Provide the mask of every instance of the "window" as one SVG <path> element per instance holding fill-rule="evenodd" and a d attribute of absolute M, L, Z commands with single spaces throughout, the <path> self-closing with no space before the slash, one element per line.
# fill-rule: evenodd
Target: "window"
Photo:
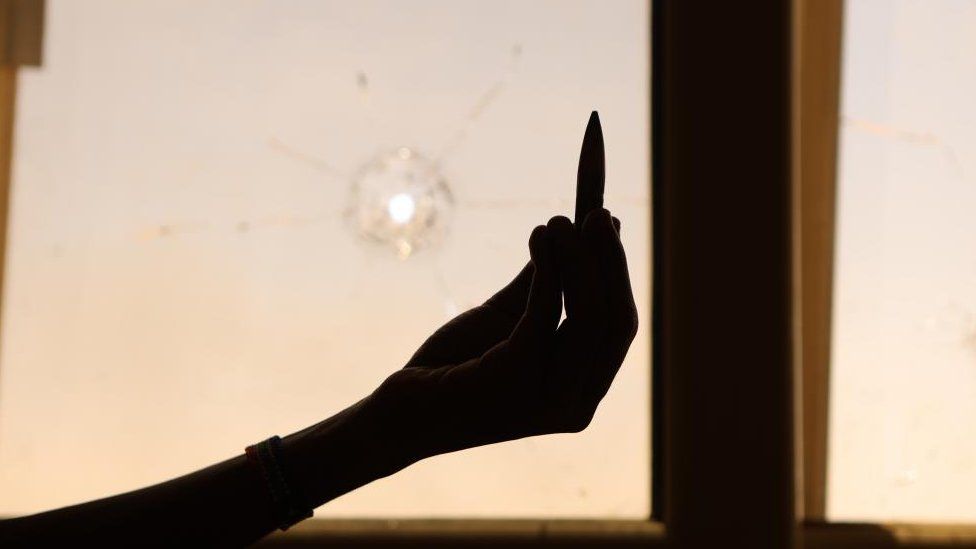
<path fill-rule="evenodd" d="M 104 1 L 83 3 L 52 0 L 47 4 L 43 65 L 19 71 L 0 375 L 0 514 L 20 514 L 90 499 L 169 478 L 240 452 L 247 443 L 304 427 L 356 401 L 407 360 L 424 338 L 450 316 L 483 300 L 513 276 L 527 259 L 527 234 L 554 214 L 571 212 L 579 143 L 590 109 L 599 109 L 606 129 L 609 171 L 607 204 L 622 218 L 634 281 L 649 281 L 649 8 L 645 2 L 410 2 L 290 2 Z M 531 439 L 428 460 L 320 508 L 325 517 L 532 517 L 645 519 L 650 513 L 649 321 L 593 425 L 584 435 Z M 381 226 L 387 216 L 406 223 L 425 214 L 432 221 L 407 240 L 388 239 Z M 635 285 L 642 318 L 648 318 L 649 284 Z M 413 177 L 414 187 L 396 187 L 403 177 Z M 379 206 L 366 191 L 380 193 Z"/>
<path fill-rule="evenodd" d="M 963 203 L 968 196 L 958 180 L 947 176 L 946 146 L 954 151 L 958 166 L 966 163 L 962 158 L 968 136 L 961 128 L 969 121 L 962 109 L 955 118 L 944 116 L 952 101 L 972 95 L 966 80 L 972 71 L 955 69 L 969 61 L 968 49 L 949 47 L 955 42 L 964 43 L 965 25 L 971 20 L 969 2 L 869 2 L 854 0 L 798 0 L 790 3 L 711 3 L 653 1 L 653 307 L 643 317 L 642 327 L 653 330 L 653 393 L 635 402 L 653 407 L 653 515 L 613 515 L 604 507 L 600 513 L 545 513 L 537 510 L 522 517 L 563 517 L 544 520 L 471 519 L 472 517 L 498 517 L 498 512 L 478 514 L 469 505 L 465 520 L 337 520 L 337 516 L 362 516 L 336 506 L 330 519 L 309 522 L 267 541 L 269 545 L 313 541 L 355 542 L 373 546 L 484 546 L 505 543 L 508 546 L 976 547 L 976 525 L 931 525 L 932 520 L 972 520 L 955 504 L 912 508 L 905 495 L 929 496 L 944 479 L 920 474 L 891 477 L 900 469 L 886 464 L 859 476 L 857 457 L 843 465 L 844 452 L 874 452 L 874 447 L 859 447 L 858 438 L 849 435 L 872 418 L 908 418 L 909 422 L 891 422 L 887 434 L 915 429 L 913 436 L 932 435 L 921 429 L 950 406 L 967 404 L 936 402 L 914 417 L 912 408 L 933 395 L 941 397 L 946 391 L 926 384 L 911 387 L 884 378 L 873 390 L 906 404 L 909 410 L 855 409 L 865 401 L 858 383 L 879 377 L 873 362 L 852 360 L 869 347 L 852 347 L 850 334 L 871 325 L 882 299 L 869 304 L 868 316 L 851 316 L 851 298 L 866 293 L 857 291 L 858 267 L 878 270 L 885 262 L 863 262 L 864 258 L 900 261 L 896 256 L 884 256 L 882 247 L 862 256 L 868 234 L 862 228 L 883 236 L 889 227 L 873 223 L 886 206 L 872 210 L 850 197 L 864 190 L 864 182 L 884 187 L 887 196 L 902 200 L 894 191 L 914 192 L 918 205 L 938 209 L 945 196 L 920 196 L 894 173 L 910 167 L 935 185 L 954 184 L 952 196 Z M 7 66 L 0 72 L 0 100 L 9 106 L 0 110 L 0 142 L 8 148 L 12 82 L 20 79 L 11 233 L 7 239 L 3 364 L 20 360 L 23 382 L 32 373 L 26 367 L 39 353 L 23 343 L 30 332 L 26 321 L 50 313 L 35 303 L 26 302 L 17 293 L 29 284 L 43 284 L 53 273 L 45 264 L 72 253 L 64 244 L 57 249 L 38 235 L 53 235 L 75 203 L 89 208 L 120 205 L 107 219 L 90 216 L 85 231 L 65 232 L 84 243 L 90 260 L 84 273 L 101 272 L 93 242 L 119 245 L 120 249 L 157 249 L 133 265 L 147 269 L 154 265 L 172 268 L 188 261 L 185 254 L 190 241 L 228 254 L 236 246 L 236 261 L 209 280 L 242 280 L 240 286 L 219 287 L 214 291 L 249 296 L 235 316 L 249 323 L 238 329 L 259 331 L 269 337 L 268 350 L 294 351 L 283 325 L 307 330 L 307 320 L 282 318 L 282 310 L 320 311 L 307 303 L 310 287 L 317 285 L 314 269 L 320 268 L 324 253 L 314 248 L 321 240 L 311 237 L 328 225 L 312 217 L 328 191 L 326 179 L 365 164 L 379 149 L 397 154 L 401 146 L 430 154 L 423 140 L 398 137 L 373 148 L 376 142 L 340 139 L 320 130 L 331 104 L 297 101 L 312 96 L 317 86 L 315 73 L 302 70 L 277 75 L 307 84 L 274 91 L 266 78 L 255 84 L 249 66 L 270 70 L 272 49 L 254 50 L 248 64 L 218 66 L 234 96 L 228 104 L 211 102 L 206 110 L 188 97 L 192 93 L 215 92 L 210 74 L 201 68 L 208 55 L 224 52 L 231 59 L 230 49 L 215 34 L 200 43 L 207 46 L 183 49 L 179 61 L 161 65 L 162 72 L 199 67 L 178 85 L 145 70 L 144 78 L 154 79 L 186 108 L 206 118 L 218 116 L 230 137 L 227 141 L 206 141 L 215 129 L 201 124 L 199 135 L 186 129 L 195 129 L 196 120 L 159 117 L 141 122 L 156 129 L 139 139 L 119 137 L 119 124 L 106 124 L 100 130 L 115 138 L 113 151 L 143 154 L 143 160 L 131 160 L 139 168 L 156 151 L 141 151 L 137 143 L 165 142 L 166 131 L 182 128 L 191 143 L 206 145 L 202 164 L 170 136 L 174 158 L 186 161 L 183 177 L 166 180 L 193 181 L 194 176 L 208 185 L 204 190 L 159 185 L 155 202 L 135 203 L 139 193 L 115 180 L 117 194 L 104 180 L 87 183 L 119 201 L 102 205 L 80 191 L 45 202 L 21 189 L 20 179 L 50 177 L 22 159 L 32 148 L 28 138 L 19 137 L 30 119 L 26 116 L 32 100 L 36 108 L 45 95 L 28 99 L 28 88 L 41 92 L 47 61 L 41 70 L 9 67 L 26 58 L 19 54 L 22 26 L 9 27 L 25 5 L 37 4 L 36 0 L 10 0 L 1 22 L 6 40 L 0 40 Z M 492 4 L 492 9 L 509 10 L 497 33 L 473 42 L 484 50 L 459 48 L 497 69 L 488 76 L 455 69 L 458 75 L 468 74 L 462 99 L 451 93 L 421 97 L 415 86 L 437 86 L 440 79 L 406 54 L 392 73 L 410 84 L 418 101 L 456 112 L 456 119 L 409 119 L 414 113 L 396 110 L 398 95 L 383 101 L 377 95 L 382 86 L 376 71 L 350 59 L 323 88 L 346 95 L 348 108 L 333 114 L 337 120 L 352 121 L 358 113 L 380 113 L 369 120 L 378 129 L 384 108 L 404 116 L 406 121 L 370 136 L 401 133 L 406 137 L 440 129 L 449 144 L 452 134 L 464 137 L 451 156 L 455 160 L 443 163 L 445 180 L 459 187 L 465 173 L 477 178 L 482 184 L 468 188 L 485 191 L 485 195 L 451 194 L 459 210 L 466 199 L 481 201 L 465 215 L 493 233 L 480 235 L 516 266 L 524 257 L 517 243 L 516 223 L 488 224 L 488 218 L 523 219 L 529 227 L 538 216 L 559 210 L 559 203 L 515 205 L 511 196 L 488 196 L 486 192 L 511 188 L 491 174 L 502 173 L 493 157 L 491 165 L 475 164 L 485 156 L 471 153 L 492 145 L 512 156 L 499 154 L 507 162 L 525 161 L 525 135 L 535 136 L 543 124 L 523 124 L 517 140 L 500 131 L 513 123 L 528 120 L 527 114 L 579 109 L 572 104 L 581 78 L 557 61 L 538 68 L 542 74 L 562 75 L 571 86 L 549 94 L 537 112 L 527 108 L 514 113 L 533 49 L 529 40 L 512 40 L 511 30 L 531 26 L 530 34 L 557 42 L 582 55 L 564 63 L 580 63 L 608 77 L 612 73 L 624 80 L 593 79 L 593 93 L 646 84 L 646 57 L 639 63 L 636 46 L 628 55 L 597 55 L 605 47 L 647 32 L 647 5 L 612 4 L 613 8 L 588 11 L 589 4 Z M 386 292 L 406 311 L 412 303 L 430 303 L 422 294 L 398 290 L 418 287 L 429 296 L 439 296 L 446 285 L 459 300 L 478 298 L 511 268 L 488 265 L 478 271 L 477 280 L 457 281 L 448 269 L 453 235 L 440 243 L 441 248 L 400 245 L 360 250 L 357 240 L 333 225 L 334 242 L 352 255 L 345 263 L 406 273 L 393 289 L 363 283 L 363 288 Z M 614 123 L 608 120 L 607 140 L 612 139 L 611 127 L 632 129 L 626 145 L 608 143 L 608 150 L 634 148 L 630 157 L 635 167 L 646 143 L 646 123 L 642 127 L 634 121 L 648 119 L 637 95 L 613 97 L 623 111 L 641 112 L 634 120 Z M 259 20 L 221 11 L 215 5 L 194 3 L 204 18 L 218 19 L 218 28 L 246 28 L 251 35 L 274 27 L 275 16 Z M 538 151 L 540 157 L 553 155 L 552 166 L 562 165 L 562 146 L 571 157 L 577 145 L 578 125 L 561 115 L 544 120 L 555 125 L 553 151 Z M 198 23 L 187 18 L 166 17 L 167 10 L 183 9 L 184 4 L 125 6 L 119 12 L 131 15 L 150 8 L 163 33 L 187 34 Z M 432 3 L 425 24 L 443 23 L 447 14 L 478 9 L 478 4 Z M 47 32 L 49 55 L 59 27 L 73 37 L 78 25 L 55 25 L 58 10 L 82 10 L 51 2 Z M 631 6 L 628 19 L 632 33 L 599 34 L 605 19 Z M 243 195 L 220 191 L 221 180 L 194 173 L 230 174 L 250 183 Z M 966 331 L 965 315 L 944 323 L 937 315 L 932 338 Z M 268 425 L 253 425 L 253 434 L 242 432 L 232 437 L 235 452 L 242 437 L 253 438 L 277 429 L 284 416 L 269 416 Z M 927 234 L 924 229 L 899 246 L 933 255 L 938 249 L 924 247 L 926 237 L 938 243 L 941 235 Z M 101 240 L 145 220 L 136 233 L 157 248 L 140 247 L 117 236 L 116 240 Z M 3 416 L 13 394 L 5 370 L 0 374 L 0 429 L 9 429 Z M 932 227 L 951 222 L 964 229 L 962 203 L 948 206 Z M 135 25 L 106 29 L 89 37 L 95 41 L 127 33 L 139 44 L 140 33 Z M 292 105 L 315 104 L 288 125 L 271 115 Z M 319 401 L 290 409 L 306 423 L 325 414 Z M 898 101 L 872 101 L 882 80 L 871 75 L 899 75 L 887 92 Z M 943 339 L 944 348 L 923 337 L 898 343 L 931 345 L 934 352 L 959 352 L 958 340 Z M 526 178 L 517 195 L 548 200 L 557 189 L 531 188 Z M 191 280 L 156 277 L 160 286 L 179 298 L 178 288 L 193 285 Z M 243 170 L 234 151 L 250 142 L 254 170 Z M 71 314 L 79 315 L 93 302 L 90 294 L 75 291 Z M 293 371 L 275 371 L 278 389 L 300 386 Z M 386 214 L 410 218 L 408 201 L 389 201 Z M 915 44 L 919 49 L 902 48 L 927 36 L 940 47 L 939 55 L 920 59 L 931 44 Z M 878 178 L 862 178 L 881 158 L 895 169 Z M 450 53 L 433 42 L 426 42 L 431 55 L 445 57 L 439 67 L 452 67 Z M 308 47 L 326 39 L 315 33 L 286 33 Z M 931 295 L 946 288 L 923 287 L 911 298 L 928 307 Z M 113 359 L 149 340 L 128 340 L 111 349 Z M 461 475 L 468 462 L 488 457 L 469 453 L 448 473 Z M 259 104 L 244 120 L 228 115 L 242 104 Z M 646 494 L 646 469 L 633 475 L 621 473 L 620 478 L 643 486 Z M 363 372 L 358 379 L 365 389 L 387 371 Z M 219 348 L 220 341 L 197 339 L 195 353 Z M 174 365 L 190 364 L 184 349 L 163 349 L 174 356 Z M 141 113 L 131 104 L 103 101 L 107 113 L 116 108 Z M 72 59 L 101 64 L 82 49 L 69 52 Z M 273 194 L 262 185 L 271 176 L 287 192 Z M 258 128 L 275 139 L 247 141 L 246 134 Z M 191 342 L 187 328 L 178 325 L 169 337 Z M 128 320 L 153 309 L 114 312 L 116 318 Z M 375 54 L 378 42 L 360 40 L 362 55 Z M 313 14 L 319 4 L 278 4 Z M 599 37 L 598 46 L 584 47 L 571 37 Z M 896 55 L 879 65 L 872 60 L 890 46 Z M 622 205 L 647 199 L 639 193 L 615 198 Z M 616 63 L 630 60 L 634 73 L 614 73 Z M 92 170 L 93 159 L 75 150 L 80 166 Z M 906 77 L 905 66 L 921 70 L 929 80 Z M 942 362 L 952 376 L 963 372 L 959 362 Z M 298 256 L 309 272 L 284 268 Z M 911 457 L 881 447 L 882 459 Z M 117 74 L 112 85 L 141 86 Z M 263 318 L 272 312 L 285 324 L 270 326 Z M 902 320 L 890 315 L 880 326 L 887 330 Z M 528 15 L 537 6 L 547 11 L 535 22 Z M 411 315 L 443 316 L 444 312 L 411 310 Z M 215 408 L 236 406 L 234 402 L 215 402 L 200 405 Z M 605 466 L 598 483 L 617 478 Z M 35 122 L 55 115 L 37 107 Z M 225 213 L 201 224 L 199 213 Z M 232 362 L 240 373 L 251 367 L 244 359 Z M 273 32 L 257 33 L 270 46 L 276 38 Z M 27 231 L 28 218 L 48 232 Z M 157 162 L 155 172 L 167 175 L 169 163 Z M 937 88 L 941 105 L 925 102 Z M 219 314 L 192 320 L 217 324 Z M 300 64 L 300 57 L 278 60 L 280 65 Z M 647 386 L 646 379 L 631 380 L 631 389 Z M 967 383 L 954 383 L 948 391 L 966 391 Z M 124 284 L 110 287 L 140 297 Z M 113 177 L 129 176 L 117 163 Z M 611 516 L 634 516 L 637 520 L 607 520 Z M 136 270 L 110 274 L 123 280 Z M 444 285 L 427 275 L 441 271 Z M 324 387 L 321 390 L 339 393 L 350 388 Z M 355 159 L 348 166 L 337 165 L 336 159 Z M 890 482 L 915 478 L 914 486 Z M 260 90 L 262 101 L 244 96 Z M 554 167 L 546 183 L 560 178 Z M 468 120 L 468 132 L 453 131 Z M 34 147 L 51 135 L 36 135 Z M 160 383 L 181 379 L 159 375 Z M 840 85 L 841 61 L 844 61 L 844 85 Z M 971 257 L 955 249 L 958 261 Z M 624 232 L 629 239 L 649 234 Z M 464 166 L 482 166 L 485 171 L 462 169 Z M 93 14 L 79 14 L 80 21 L 89 21 Z M 841 29 L 847 29 L 841 55 Z M 460 30 L 451 35 L 466 44 Z M 47 98 L 63 112 L 67 106 Z M 403 334 L 404 347 L 415 339 Z M 461 230 L 453 220 L 451 236 Z M 285 235 L 306 235 L 301 242 Z M 237 162 L 213 163 L 213 157 Z M 33 219 L 24 207 L 33 203 Z M 599 107 L 610 120 L 610 107 Z M 72 327 L 61 317 L 61 330 Z M 315 346 L 297 350 L 319 353 Z M 127 54 L 103 49 L 123 59 Z M 856 412 L 848 423 L 845 410 Z M 920 28 L 931 34 L 913 36 Z M 98 343 L 97 339 L 81 341 L 85 345 Z M 83 281 L 98 283 L 93 274 Z M 879 509 L 877 502 L 884 499 L 886 507 Z M 517 142 L 521 148 L 510 147 L 508 141 Z M 946 455 L 940 446 L 934 456 Z M 487 16 L 479 24 L 493 24 Z"/>
<path fill-rule="evenodd" d="M 806 547 L 976 547 L 976 532 L 969 504 L 958 497 L 971 475 L 963 465 L 972 452 L 949 429 L 967 430 L 968 418 L 954 417 L 950 428 L 939 417 L 966 404 L 953 401 L 952 395 L 967 390 L 967 374 L 954 333 L 966 332 L 956 313 L 944 307 L 947 296 L 966 304 L 967 290 L 954 291 L 953 284 L 966 277 L 968 252 L 964 245 L 950 251 L 945 245 L 946 227 L 962 242 L 970 226 L 954 202 L 972 200 L 952 169 L 958 160 L 942 145 L 947 135 L 965 149 L 965 107 L 955 98 L 965 96 L 972 48 L 964 47 L 965 27 L 972 24 L 970 2 L 880 2 L 850 1 L 799 2 L 797 136 L 802 310 L 803 540 Z"/>
<path fill-rule="evenodd" d="M 847 0 L 845 18 L 837 196 L 837 232 L 831 370 L 827 517 L 837 520 L 976 522 L 972 493 L 976 485 L 976 245 L 976 106 L 976 51 L 971 40 L 976 33 L 976 1 L 893 1 Z"/>

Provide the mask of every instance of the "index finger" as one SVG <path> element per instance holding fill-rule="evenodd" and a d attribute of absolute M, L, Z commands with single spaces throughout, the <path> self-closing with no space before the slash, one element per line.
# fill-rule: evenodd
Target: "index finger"
<path fill-rule="evenodd" d="M 512 281 L 488 299 L 483 305 L 503 313 L 511 318 L 513 326 L 523 314 L 527 302 L 534 273 L 533 263 L 530 259 Z"/>

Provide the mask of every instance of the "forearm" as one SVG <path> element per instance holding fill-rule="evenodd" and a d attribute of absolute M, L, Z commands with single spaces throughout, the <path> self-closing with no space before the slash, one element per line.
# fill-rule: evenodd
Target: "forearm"
<path fill-rule="evenodd" d="M 271 502 L 265 493 L 259 476 L 244 456 L 236 457 L 173 480 L 119 495 L 29 516 L 0 522 L 0 546 L 57 545 L 87 540 L 100 545 L 116 546 L 169 545 L 197 540 L 203 543 L 226 546 L 245 545 L 273 531 Z"/>
<path fill-rule="evenodd" d="M 173 480 L 124 494 L 30 516 L 0 522 L 0 546 L 43 545 L 90 540 L 101 545 L 120 546 L 171 546 L 178 545 L 243 546 L 258 540 L 276 529 L 269 491 L 258 470 L 242 455 Z M 349 491 L 402 468 L 405 462 L 375 452 L 383 429 L 373 421 L 368 421 L 360 403 L 318 424 L 283 438 L 283 458 L 293 477 L 292 481 L 303 492 L 311 505 L 316 507 Z"/>

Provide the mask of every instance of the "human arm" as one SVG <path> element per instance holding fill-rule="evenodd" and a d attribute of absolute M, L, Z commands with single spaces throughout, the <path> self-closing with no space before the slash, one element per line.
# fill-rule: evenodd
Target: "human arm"
<path fill-rule="evenodd" d="M 597 210 L 578 231 L 567 218 L 558 217 L 533 231 L 530 241 L 531 260 L 515 280 L 481 306 L 460 315 L 433 334 L 402 369 L 393 373 L 375 392 L 334 417 L 284 438 L 282 457 L 312 508 L 374 480 L 387 476 L 419 460 L 442 453 L 539 434 L 578 431 L 586 426 L 611 382 L 636 332 L 636 317 L 623 249 L 608 211 Z M 91 540 L 102 545 L 176 545 L 241 546 L 261 538 L 277 528 L 266 486 L 253 464 L 242 455 L 171 481 L 116 496 L 0 523 L 0 546 L 41 545 Z M 566 304 L 567 319 L 559 324 L 563 300 Z"/>

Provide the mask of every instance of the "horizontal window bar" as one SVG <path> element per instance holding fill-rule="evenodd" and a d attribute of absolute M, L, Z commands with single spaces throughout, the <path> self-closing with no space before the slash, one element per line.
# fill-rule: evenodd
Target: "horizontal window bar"
<path fill-rule="evenodd" d="M 488 542 L 527 543 L 545 542 L 547 546 L 564 541 L 569 546 L 585 545 L 589 543 L 599 543 L 601 547 L 640 545 L 645 547 L 658 545 L 655 541 L 663 543 L 665 536 L 664 524 L 658 522 L 634 520 L 528 520 L 464 519 L 460 520 L 442 519 L 312 519 L 304 522 L 285 532 L 274 535 L 265 540 L 265 546 L 282 546 L 314 542 L 331 543 L 354 541 L 368 544 L 403 543 L 433 544 L 444 543 L 453 547 L 465 540 L 480 543 Z"/>

